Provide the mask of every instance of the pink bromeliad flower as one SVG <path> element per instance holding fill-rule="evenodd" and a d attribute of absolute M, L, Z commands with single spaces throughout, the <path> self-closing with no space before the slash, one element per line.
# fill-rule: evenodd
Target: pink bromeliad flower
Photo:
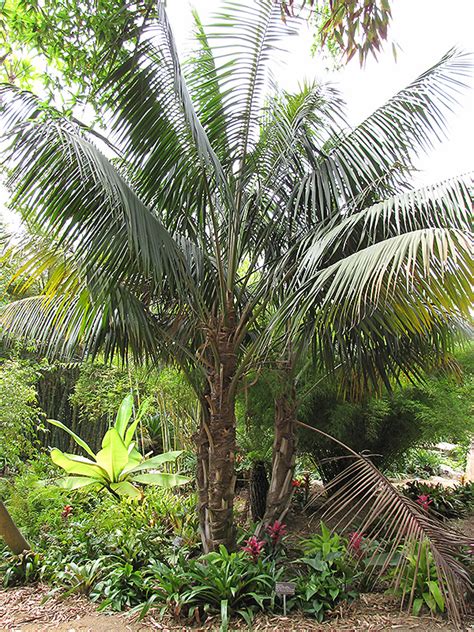
<path fill-rule="evenodd" d="M 65 505 L 63 508 L 61 515 L 63 519 L 68 519 L 71 514 L 73 510 L 73 507 L 70 505 Z"/>
<path fill-rule="evenodd" d="M 246 542 L 242 549 L 244 551 L 248 553 L 251 557 L 253 562 L 257 562 L 258 559 L 263 549 L 264 549 L 265 543 L 263 540 L 258 540 L 256 536 L 251 536 Z"/>
<path fill-rule="evenodd" d="M 424 494 L 420 494 L 422 495 L 419 495 L 416 501 L 425 511 L 428 511 L 429 505 L 434 501 L 429 497 L 431 496 Z"/>
<path fill-rule="evenodd" d="M 362 552 L 362 545 L 364 539 L 362 533 L 356 531 L 349 533 L 349 546 L 356 555 L 360 555 Z"/>
<path fill-rule="evenodd" d="M 276 519 L 275 522 L 267 527 L 266 531 L 270 538 L 273 547 L 274 549 L 277 545 L 286 534 L 286 526 Z"/>

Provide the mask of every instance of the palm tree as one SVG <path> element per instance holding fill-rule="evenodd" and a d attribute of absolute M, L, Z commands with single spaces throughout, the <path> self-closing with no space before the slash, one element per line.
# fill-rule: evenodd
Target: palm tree
<path fill-rule="evenodd" d="M 313 362 L 329 373 L 338 368 L 338 378 L 351 397 L 359 397 L 374 389 L 387 388 L 403 373 L 420 380 L 424 370 L 444 356 L 462 331 L 464 315 L 469 313 L 471 287 L 456 285 L 470 276 L 469 243 L 470 176 L 462 177 L 415 190 L 408 189 L 414 158 L 422 151 L 431 147 L 437 131 L 444 127 L 443 107 L 451 102 L 450 87 L 459 87 L 454 75 L 464 75 L 466 58 L 451 51 L 437 64 L 392 98 L 349 133 L 329 136 L 327 140 L 318 144 L 319 160 L 308 173 L 293 176 L 301 184 L 292 194 L 305 202 L 297 207 L 299 214 L 292 217 L 292 224 L 285 225 L 287 255 L 281 252 L 282 262 L 274 273 L 277 290 L 273 296 L 276 314 L 268 332 L 283 332 L 278 359 L 282 388 L 275 402 L 275 438 L 272 463 L 272 478 L 265 517 L 266 523 L 282 517 L 289 505 L 296 452 L 297 402 L 295 381 L 310 353 Z M 283 135 L 282 129 L 293 129 L 301 116 L 301 94 L 275 99 L 272 121 L 273 131 Z M 458 297 L 456 310 L 444 310 L 443 302 L 431 294 L 423 279 L 429 267 L 432 275 L 444 276 L 443 292 Z M 430 261 L 416 248 L 426 239 L 434 240 L 439 259 Z M 458 242 L 465 257 L 452 264 L 445 258 L 453 242 Z M 325 198 L 314 203 L 312 186 L 316 179 L 327 182 L 318 186 Z M 415 106 L 425 97 L 426 120 Z M 268 337 L 264 335 L 263 344 L 268 347 Z"/>
<path fill-rule="evenodd" d="M 440 123 L 466 65 L 465 57 L 451 52 L 394 108 L 392 121 L 383 119 L 383 138 L 373 139 L 374 128 L 362 126 L 349 135 L 342 131 L 341 104 L 333 89 L 310 84 L 291 97 L 264 98 L 273 83 L 270 61 L 280 41 L 293 27 L 281 21 L 279 4 L 270 0 L 238 6 L 231 2 L 207 34 L 196 16 L 197 52 L 181 66 L 164 8 L 160 3 L 156 22 L 146 38 L 110 76 L 101 99 L 108 109 L 104 114 L 108 138 L 40 104 L 32 95 L 7 86 L 2 89 L 3 124 L 9 129 L 10 151 L 7 162 L 13 204 L 41 236 L 26 247 L 27 257 L 19 275 L 27 276 L 27 285 L 47 271 L 44 295 L 15 302 L 4 309 L 1 321 L 8 333 L 32 336 L 50 353 L 119 356 L 154 362 L 164 357 L 180 365 L 198 395 L 202 413 L 197 435 L 199 510 L 204 548 L 234 545 L 233 503 L 235 479 L 235 395 L 245 373 L 266 352 L 261 331 L 275 294 L 286 288 L 278 314 L 291 314 L 292 332 L 306 319 L 301 306 L 317 312 L 313 330 L 326 332 L 325 323 L 331 322 L 331 335 L 343 337 L 350 315 L 359 318 L 369 297 L 375 309 L 385 300 L 391 311 L 373 320 L 377 327 L 388 325 L 397 334 L 408 319 L 417 333 L 424 332 L 435 309 L 439 309 L 440 322 L 466 306 L 463 294 L 467 281 L 465 242 L 452 234 L 464 234 L 466 219 L 461 198 L 451 199 L 464 185 L 455 182 L 440 197 L 427 190 L 425 200 L 400 196 L 400 205 L 374 215 L 372 203 L 383 193 L 400 189 L 411 164 L 410 145 L 425 146 Z M 414 231 L 412 223 L 427 224 L 431 208 L 440 213 L 452 200 L 456 210 L 440 218 L 435 240 L 430 226 Z M 364 216 L 373 230 L 352 249 L 361 255 L 354 264 L 345 247 L 364 223 Z M 403 293 L 405 278 L 415 279 L 418 296 L 437 298 L 434 307 Z M 287 99 L 292 115 L 290 122 L 279 114 L 281 98 Z M 356 288 L 361 309 L 354 316 L 348 307 Z M 364 284 L 350 277 L 350 267 L 365 269 Z M 368 297 L 366 290 L 374 281 L 387 292 Z M 282 270 L 290 269 L 291 282 L 274 283 Z M 325 347 L 327 355 L 341 354 L 341 344 Z M 368 258 L 374 233 L 381 248 Z M 450 277 L 454 265 L 458 276 L 457 285 Z M 276 317 L 270 321 L 274 330 L 282 320 Z"/>

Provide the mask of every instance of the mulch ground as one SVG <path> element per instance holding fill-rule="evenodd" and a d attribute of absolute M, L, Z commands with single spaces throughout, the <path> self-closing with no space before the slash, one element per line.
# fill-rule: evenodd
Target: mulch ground
<path fill-rule="evenodd" d="M 49 589 L 46 585 L 33 586 L 0 591 L 0 632 L 142 632 L 154 630 L 173 632 L 184 631 L 209 632 L 218 630 L 218 623 L 210 621 L 205 627 L 190 627 L 171 620 L 162 620 L 151 615 L 141 622 L 132 621 L 126 614 L 98 613 L 94 604 L 82 597 L 62 599 L 56 596 L 44 601 Z M 367 594 L 350 604 L 346 604 L 332 614 L 331 619 L 322 624 L 295 614 L 290 617 L 261 615 L 256 618 L 252 626 L 252 632 L 380 632 L 388 630 L 426 632 L 441 630 L 454 632 L 455 626 L 439 618 L 421 617 L 412 617 L 400 611 L 396 602 L 383 594 Z M 231 626 L 231 630 L 238 631 L 248 630 L 244 623 L 235 622 Z M 474 625 L 466 625 L 465 630 L 474 630 Z"/>

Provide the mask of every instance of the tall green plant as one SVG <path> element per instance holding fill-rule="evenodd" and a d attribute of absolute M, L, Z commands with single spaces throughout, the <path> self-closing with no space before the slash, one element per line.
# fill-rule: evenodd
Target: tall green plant
<path fill-rule="evenodd" d="M 35 434 L 37 426 L 43 421 L 44 416 L 38 404 L 36 385 L 40 375 L 39 368 L 29 361 L 16 358 L 0 360 L 0 469 L 6 466 L 17 467 L 23 460 L 32 456 L 35 451 Z"/>
<path fill-rule="evenodd" d="M 139 411 L 134 420 L 130 421 L 133 410 L 133 395 L 128 395 L 121 404 L 114 424 L 105 434 L 102 441 L 102 448 L 96 455 L 81 438 L 59 421 L 47 420 L 52 424 L 61 428 L 70 434 L 74 440 L 89 456 L 85 457 L 65 453 L 56 448 L 51 449 L 51 457 L 54 463 L 66 471 L 68 476 L 60 482 L 64 488 L 71 490 L 82 488 L 97 489 L 106 489 L 115 496 L 141 497 L 137 484 L 155 485 L 168 488 L 187 483 L 189 479 L 174 473 L 156 472 L 156 469 L 166 463 L 173 462 L 181 455 L 181 451 L 168 452 L 147 459 L 142 456 L 135 446 L 134 436 L 143 410 Z"/>

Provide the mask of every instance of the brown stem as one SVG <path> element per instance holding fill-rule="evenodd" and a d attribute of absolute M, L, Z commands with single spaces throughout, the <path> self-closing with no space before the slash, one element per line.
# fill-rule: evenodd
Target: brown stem
<path fill-rule="evenodd" d="M 209 524 L 208 506 L 209 504 L 209 458 L 210 436 L 209 428 L 210 416 L 206 398 L 201 404 L 200 419 L 200 424 L 199 429 L 194 438 L 195 440 L 197 452 L 197 470 L 196 474 L 198 499 L 198 512 L 201 536 L 203 548 L 206 553 L 211 550 L 211 536 Z"/>
<path fill-rule="evenodd" d="M 7 545 L 16 556 L 26 550 L 30 550 L 30 546 L 19 530 L 16 526 L 8 512 L 4 504 L 0 500 L 0 535 L 4 540 Z"/>
<path fill-rule="evenodd" d="M 284 393 L 275 400 L 275 433 L 272 458 L 272 470 L 271 481 L 267 499 L 264 524 L 268 524 L 277 519 L 282 519 L 288 510 L 290 504 L 293 491 L 292 483 L 296 459 L 296 448 L 297 440 L 295 428 L 296 424 L 296 389 L 290 379 L 290 384 L 286 386 Z"/>
<path fill-rule="evenodd" d="M 262 520 L 265 514 L 267 497 L 269 486 L 265 465 L 264 461 L 259 461 L 253 464 L 250 475 L 249 486 L 250 505 L 252 520 L 255 522 Z"/>

